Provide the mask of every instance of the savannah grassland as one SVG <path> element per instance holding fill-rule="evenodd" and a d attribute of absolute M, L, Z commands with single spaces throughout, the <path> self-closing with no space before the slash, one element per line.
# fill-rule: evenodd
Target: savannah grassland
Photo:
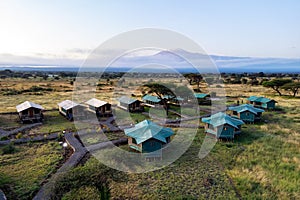
<path fill-rule="evenodd" d="M 242 135 L 233 142 L 219 141 L 209 155 L 203 159 L 198 159 L 198 153 L 204 137 L 204 131 L 200 128 L 192 145 L 187 152 L 171 165 L 160 170 L 144 174 L 128 174 L 107 168 L 91 157 L 85 164 L 74 169 L 58 184 L 57 195 L 65 199 L 75 199 L 81 196 L 92 199 L 109 196 L 113 199 L 233 199 L 300 199 L 300 97 L 293 98 L 286 96 L 279 97 L 271 90 L 261 86 L 239 85 L 226 84 L 227 103 L 231 104 L 239 100 L 240 102 L 250 95 L 263 95 L 274 99 L 278 102 L 276 111 L 268 111 L 263 114 L 263 123 L 243 125 Z M 60 158 L 47 153 L 49 149 L 53 148 L 59 151 L 58 147 L 52 145 L 45 150 L 41 144 L 31 144 L 29 145 L 14 145 L 17 150 L 10 153 L 1 155 L 0 176 L 0 188 L 9 188 L 13 191 L 13 196 L 17 199 L 30 199 L 32 193 L 38 190 L 38 184 L 44 180 L 46 174 L 52 171 L 54 166 L 59 162 Z M 10 79 L 0 80 L 0 112 L 14 112 L 16 105 L 26 100 L 32 101 L 41 104 L 46 109 L 55 109 L 58 102 L 67 99 L 72 99 L 72 90 L 73 86 L 70 79 L 51 80 L 33 79 Z M 45 125 L 33 130 L 37 134 L 42 134 L 50 132 L 60 132 L 66 128 L 74 129 L 73 124 L 66 120 L 55 111 L 46 111 L 45 116 Z M 107 96 L 112 93 L 116 79 L 109 83 L 104 80 L 99 88 L 98 86 L 96 97 L 104 100 L 108 100 Z M 21 126 L 14 115 L 0 115 L 0 128 L 5 129 Z M 52 88 L 52 91 L 27 92 L 15 95 L 6 95 L 6 88 L 19 91 L 29 89 L 33 86 L 38 86 L 44 88 Z M 33 155 L 44 158 L 38 161 L 38 165 L 33 165 L 27 160 L 31 158 L 33 150 L 39 152 Z M 27 170 L 30 175 L 33 171 L 42 172 L 38 177 L 26 175 Z M 105 182 L 105 187 L 97 181 L 91 181 L 94 177 Z M 201 88 L 206 92 L 204 83 Z M 129 84 L 124 90 L 131 89 Z M 139 120 L 143 117 L 134 116 Z M 75 179 L 77 184 L 71 184 Z M 29 184 L 34 188 L 28 189 Z M 2 153 L 4 147 L 0 147 Z M 39 151 L 41 147 L 44 151 Z"/>

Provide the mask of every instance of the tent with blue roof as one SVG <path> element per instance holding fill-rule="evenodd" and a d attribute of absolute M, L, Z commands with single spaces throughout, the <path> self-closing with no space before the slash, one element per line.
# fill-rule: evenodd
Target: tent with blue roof
<path fill-rule="evenodd" d="M 119 107 L 130 112 L 139 112 L 144 110 L 143 107 L 143 106 L 139 100 L 125 96 L 123 96 L 117 99 L 119 101 L 118 106 Z"/>
<path fill-rule="evenodd" d="M 262 108 L 265 109 L 274 109 L 275 107 L 276 102 L 275 100 L 264 97 L 250 96 L 251 97 L 247 98 L 248 104 L 250 104 L 256 107 Z"/>
<path fill-rule="evenodd" d="M 143 97 L 142 98 L 143 101 L 148 104 L 152 105 L 159 104 L 161 103 L 161 99 L 159 97 L 150 95 L 146 94 L 148 95 L 146 95 Z"/>
<path fill-rule="evenodd" d="M 209 94 L 201 93 L 195 93 L 194 96 L 198 101 L 199 104 L 202 105 L 207 105 L 211 104 L 210 96 Z"/>
<path fill-rule="evenodd" d="M 144 120 L 133 127 L 131 128 L 124 129 L 125 135 L 128 136 L 128 141 L 129 147 L 137 151 L 147 153 L 153 152 L 159 150 L 161 150 L 164 145 L 170 142 L 170 138 L 174 133 L 174 131 L 170 128 L 160 126 L 153 122 L 149 120 Z"/>
<path fill-rule="evenodd" d="M 209 94 L 201 93 L 196 93 L 194 94 L 195 98 L 200 99 L 204 99 L 210 96 Z"/>
<path fill-rule="evenodd" d="M 257 108 L 251 105 L 247 104 L 243 104 L 238 106 L 230 107 L 227 109 L 231 111 L 231 115 L 240 119 L 244 121 L 245 122 L 249 122 L 251 123 L 262 120 L 261 119 L 261 115 L 264 110 L 259 108 Z"/>
<path fill-rule="evenodd" d="M 163 98 L 166 99 L 169 103 L 178 104 L 176 105 L 183 103 L 184 102 L 184 98 L 178 97 L 180 96 L 168 95 L 164 95 Z"/>
<path fill-rule="evenodd" d="M 240 134 L 241 132 L 241 125 L 245 123 L 243 121 L 233 117 L 221 112 L 220 112 L 206 118 L 202 118 L 202 122 L 206 123 L 205 124 L 205 132 L 213 135 L 218 138 L 222 138 L 233 139 L 236 134 Z"/>

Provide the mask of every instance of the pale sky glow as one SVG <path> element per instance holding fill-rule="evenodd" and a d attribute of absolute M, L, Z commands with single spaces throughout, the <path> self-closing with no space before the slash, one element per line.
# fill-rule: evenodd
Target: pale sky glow
<path fill-rule="evenodd" d="M 198 43 L 206 50 L 208 54 L 234 56 L 300 58 L 300 1 L 295 0 L 279 1 L 273 1 L 269 0 L 263 1 L 256 0 L 252 1 L 237 1 L 229 0 L 219 1 L 215 0 L 209 1 L 152 0 L 148 1 L 132 0 L 120 1 L 74 0 L 62 1 L 56 0 L 52 1 L 40 0 L 9 0 L 0 2 L 0 54 L 7 54 L 48 58 L 82 58 L 104 41 L 117 34 L 134 29 L 149 27 L 174 30 L 189 37 Z"/>

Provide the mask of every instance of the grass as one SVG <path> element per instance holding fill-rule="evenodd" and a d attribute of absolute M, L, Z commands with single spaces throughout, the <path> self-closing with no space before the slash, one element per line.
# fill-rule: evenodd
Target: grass
<path fill-rule="evenodd" d="M 18 115 L 16 114 L 12 115 L 0 115 L 0 128 L 5 130 L 8 129 L 20 127 L 22 125 L 19 121 Z"/>
<path fill-rule="evenodd" d="M 129 199 L 225 199 L 237 199 L 234 190 L 225 174 L 210 156 L 203 159 L 198 159 L 199 146 L 194 143 L 187 152 L 171 165 L 157 171 L 139 174 L 127 174 L 120 172 L 115 172 L 114 178 L 109 179 L 109 183 L 111 190 L 111 196 L 116 199 L 122 198 Z"/>
<path fill-rule="evenodd" d="M 247 125 L 243 127 L 243 134 L 233 143 L 218 143 L 213 153 L 221 162 L 225 167 L 228 174 L 232 179 L 243 199 L 300 199 L 300 168 L 299 131 L 298 126 L 289 118 L 289 113 L 284 117 L 275 111 L 264 114 L 264 119 L 269 122 L 256 125 Z"/>
<path fill-rule="evenodd" d="M 274 98 L 278 103 L 278 110 L 263 113 L 263 122 L 256 124 L 243 125 L 242 134 L 232 142 L 218 142 L 210 154 L 204 159 L 199 160 L 198 155 L 200 146 L 203 140 L 203 130 L 201 129 L 189 150 L 175 162 L 166 168 L 144 174 L 128 174 L 110 169 L 99 163 L 94 159 L 89 159 L 85 165 L 76 168 L 56 186 L 59 198 L 70 199 L 76 198 L 76 190 L 80 198 L 96 198 L 100 195 L 107 197 L 108 193 L 116 199 L 237 199 L 236 191 L 244 199 L 300 199 L 300 114 L 300 98 L 280 97 L 274 94 L 272 90 L 260 86 L 238 85 L 224 85 L 229 98 L 227 105 L 239 100 L 241 104 L 245 102 L 245 97 L 253 95 L 261 95 Z M 47 144 L 34 144 L 22 145 L 6 149 L 0 148 L 0 152 L 12 152 L 12 154 L 1 155 L 0 178 L 0 187 L 4 189 L 9 199 L 29 199 L 34 192 L 38 190 L 40 182 L 44 180 L 48 173 L 52 173 L 61 158 L 59 151 L 60 147 L 51 142 Z M 34 85 L 54 88 L 53 92 L 43 92 L 44 96 L 31 94 L 11 95 L 0 98 L 0 104 L 7 106 L 0 108 L 0 112 L 15 111 L 15 105 L 28 99 L 41 104 L 46 108 L 56 108 L 56 102 L 72 97 L 72 92 L 65 92 L 73 88 L 67 80 L 49 81 L 13 79 L 8 79 L 4 81 L 0 81 L 1 87 L 22 90 L 22 86 L 26 90 Z M 60 132 L 67 129 L 75 130 L 74 124 L 63 117 L 56 111 L 45 112 L 45 124 L 31 131 L 38 133 Z M 116 109 L 118 125 L 134 124 L 150 117 L 137 113 L 128 114 L 125 110 Z M 19 126 L 16 116 L 0 115 L 0 127 L 5 129 Z M 81 139 L 88 144 L 93 144 L 104 141 L 100 134 L 89 134 Z M 107 98 L 113 91 L 102 88 L 98 98 Z M 124 136 L 122 132 L 116 133 L 107 133 L 108 139 L 116 139 Z M 166 117 L 162 110 L 158 110 L 155 114 L 161 117 Z M 175 118 L 176 115 L 171 114 L 168 118 Z M 192 114 L 192 109 L 184 111 Z M 101 184 L 108 184 L 107 188 Z M 201 108 L 210 108 L 208 105 Z M 86 197 L 84 190 L 88 193 Z M 125 150 L 128 146 L 123 146 Z"/>
<path fill-rule="evenodd" d="M 89 173 L 79 176 L 77 182 L 76 186 L 70 187 L 66 192 L 66 196 L 70 195 L 76 188 L 87 187 L 94 187 L 94 181 L 87 183 L 91 176 L 93 178 L 95 173 L 106 172 L 102 175 L 109 190 L 109 195 L 113 199 L 225 199 L 237 199 L 234 189 L 223 170 L 216 162 L 213 157 L 207 157 L 204 159 L 199 159 L 198 154 L 200 145 L 203 140 L 203 130 L 200 130 L 193 144 L 186 153 L 185 153 L 176 161 L 170 165 L 162 169 L 152 172 L 137 174 L 130 174 L 111 169 L 105 166 L 93 157 L 89 159 L 85 165 L 77 168 L 78 172 L 76 173 L 81 173 L 87 169 Z M 120 147 L 125 150 L 128 150 L 127 145 Z M 95 191 L 92 195 L 96 195 L 100 191 Z M 59 184 L 66 184 L 67 180 Z"/>
<path fill-rule="evenodd" d="M 8 199 L 32 199 L 34 193 L 38 191 L 40 184 L 44 181 L 47 176 L 55 171 L 57 166 L 62 158 L 61 150 L 61 146 L 56 142 L 50 142 L 46 144 L 42 143 L 37 143 L 21 145 L 15 146 L 15 151 L 10 154 L 3 154 L 3 149 L 4 147 L 0 147 L 0 154 L 2 151 L 2 155 L 0 157 L 0 187 L 6 194 Z"/>
<path fill-rule="evenodd" d="M 0 92 L 0 104 L 5 106 L 0 107 L 0 112 L 15 112 L 16 110 L 15 106 L 27 100 L 40 104 L 46 109 L 52 109 L 57 107 L 57 103 L 63 100 L 72 98 L 72 90 L 73 86 L 71 86 L 68 79 L 54 80 L 41 80 L 40 78 L 34 79 L 9 78 L 8 78 L 4 80 L 0 80 L 0 85 L 2 89 L 7 90 L 15 90 L 19 91 L 28 90 L 33 87 L 51 88 L 54 91 L 47 91 L 31 93 L 27 93 L 15 95 L 5 95 L 5 91 Z"/>
<path fill-rule="evenodd" d="M 108 140 L 115 140 L 120 138 L 125 137 L 124 132 L 108 132 L 104 134 L 105 133 L 95 132 L 94 133 L 90 133 L 83 135 L 80 136 L 81 141 L 82 141 L 85 146 L 96 144 L 102 142 L 106 142 Z"/>
<path fill-rule="evenodd" d="M 244 125 L 242 135 L 236 138 L 234 142 L 218 142 L 208 157 L 202 160 L 198 159 L 197 155 L 203 139 L 203 130 L 199 130 L 199 134 L 190 149 L 178 160 L 167 167 L 157 171 L 144 174 L 127 174 L 113 170 L 105 176 L 108 178 L 111 196 L 116 199 L 120 198 L 143 199 L 236 199 L 237 197 L 236 193 L 244 199 L 300 199 L 300 189 L 300 158 L 299 121 L 300 117 L 299 98 L 293 98 L 286 101 L 284 97 L 274 97 L 278 102 L 278 110 L 264 112 L 262 123 Z M 230 85 L 225 88 L 229 94 L 238 96 L 243 90 L 243 96 L 258 95 L 264 95 L 271 96 L 270 90 L 259 86 L 250 87 L 246 86 L 241 89 L 236 85 L 232 88 Z M 88 163 L 95 162 L 92 158 Z M 101 169 L 106 167 L 100 165 Z"/>
<path fill-rule="evenodd" d="M 45 115 L 45 119 L 42 126 L 37 128 L 36 129 L 37 132 L 42 133 L 47 133 L 60 132 L 60 133 L 64 130 L 76 130 L 75 127 L 74 123 L 69 121 L 57 111 L 47 111 L 49 112 L 45 112 L 44 117 Z"/>
<path fill-rule="evenodd" d="M 125 125 L 134 124 L 142 121 L 149 118 L 149 117 L 146 116 L 140 113 L 130 113 L 126 111 L 119 108 L 115 108 L 114 110 L 114 114 L 116 117 L 115 122 L 116 120 L 117 125 Z"/>
<path fill-rule="evenodd" d="M 42 126 L 40 126 L 31 130 L 31 134 L 39 134 L 62 133 L 62 131 L 66 130 L 71 131 L 76 131 L 77 129 L 88 128 L 93 127 L 89 124 L 84 122 L 77 122 L 76 127 L 74 123 L 68 120 L 57 111 L 56 110 L 54 111 L 48 111 L 44 113 L 45 119 Z"/>

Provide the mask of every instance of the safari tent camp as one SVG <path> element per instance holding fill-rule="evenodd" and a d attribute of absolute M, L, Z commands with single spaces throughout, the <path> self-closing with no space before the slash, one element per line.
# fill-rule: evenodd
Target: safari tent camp
<path fill-rule="evenodd" d="M 261 119 L 262 114 L 264 111 L 263 109 L 257 108 L 251 105 L 247 104 L 243 104 L 238 106 L 230 107 L 227 109 L 229 110 L 231 115 L 238 118 L 242 120 L 246 123 L 252 123 L 260 121 Z"/>
<path fill-rule="evenodd" d="M 153 106 L 161 104 L 161 99 L 159 97 L 147 94 L 148 95 L 143 96 L 142 99 L 145 104 L 146 105 L 150 106 L 154 107 Z"/>
<path fill-rule="evenodd" d="M 84 107 L 81 105 L 77 103 L 70 100 L 65 100 L 59 103 L 58 102 L 58 106 L 59 112 L 69 120 L 72 121 L 74 118 L 74 114 L 76 117 L 80 117 L 84 116 Z"/>
<path fill-rule="evenodd" d="M 130 128 L 124 129 L 125 135 L 128 136 L 128 144 L 130 148 L 143 153 L 150 153 L 149 156 L 152 157 L 161 157 L 161 151 L 158 150 L 160 150 L 167 144 L 171 141 L 171 137 L 174 133 L 174 131 L 170 128 L 163 127 L 156 124 L 149 120 L 145 120 L 137 124 L 132 128 Z"/>
<path fill-rule="evenodd" d="M 181 104 L 185 102 L 184 98 L 183 98 L 176 96 L 169 95 L 165 95 L 162 97 L 168 101 L 168 102 L 172 104 L 177 105 Z"/>
<path fill-rule="evenodd" d="M 44 108 L 40 105 L 32 102 L 26 101 L 21 104 L 17 105 L 16 107 L 19 117 L 22 123 L 23 122 L 27 121 L 32 122 L 36 122 L 41 121 L 44 119 L 43 112 Z"/>
<path fill-rule="evenodd" d="M 207 105 L 211 104 L 210 96 L 209 94 L 201 93 L 195 93 L 194 96 L 198 101 L 199 104 L 202 105 Z"/>
<path fill-rule="evenodd" d="M 140 112 L 144 110 L 144 108 L 141 102 L 142 101 L 125 96 L 123 96 L 117 99 L 118 101 L 118 107 L 119 107 L 130 112 Z"/>
<path fill-rule="evenodd" d="M 234 139 L 235 135 L 242 133 L 241 132 L 241 125 L 245 123 L 243 121 L 233 117 L 221 112 L 220 112 L 206 118 L 202 118 L 202 122 L 206 123 L 205 124 L 205 132 L 214 136 L 217 138 L 224 139 Z"/>
<path fill-rule="evenodd" d="M 275 109 L 276 100 L 275 102 L 275 100 L 264 97 L 250 96 L 247 100 L 248 104 L 250 104 L 256 107 L 262 108 L 265 109 Z"/>
<path fill-rule="evenodd" d="M 107 116 L 111 116 L 112 114 L 111 104 L 107 102 L 101 100 L 95 99 L 97 98 L 93 98 L 89 100 L 84 103 L 88 105 L 88 110 L 92 112 L 95 112 L 98 117 Z"/>

